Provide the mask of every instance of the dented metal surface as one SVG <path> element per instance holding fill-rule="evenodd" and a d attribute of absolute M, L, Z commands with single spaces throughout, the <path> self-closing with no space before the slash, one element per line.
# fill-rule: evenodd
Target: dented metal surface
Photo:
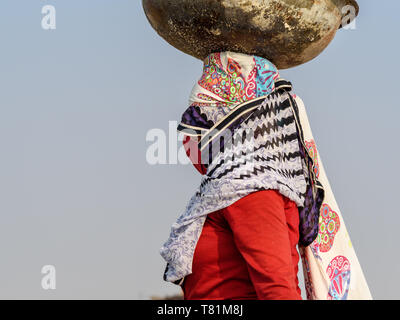
<path fill-rule="evenodd" d="M 268 59 L 281 69 L 293 67 L 309 61 L 319 55 L 333 39 L 342 22 L 343 16 L 342 8 L 347 5 L 353 6 L 358 15 L 358 6 L 355 0 L 142 0 L 146 15 L 150 23 L 160 36 L 177 49 L 202 60 L 211 53 L 222 51 L 231 51 L 245 53 L 260 56 Z"/>

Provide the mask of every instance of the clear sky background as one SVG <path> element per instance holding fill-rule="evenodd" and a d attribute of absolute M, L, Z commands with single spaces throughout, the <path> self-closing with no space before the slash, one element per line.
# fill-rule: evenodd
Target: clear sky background
<path fill-rule="evenodd" d="M 199 183 L 200 177 L 190 165 L 149 165 L 146 161 L 146 133 L 155 127 L 168 131 L 168 121 L 178 121 L 187 104 L 190 91 L 202 73 L 202 62 L 177 51 L 158 36 L 147 22 L 139 0 L 1 0 L 0 8 L 0 298 L 75 299 L 145 299 L 179 292 L 179 288 L 161 280 L 165 265 L 158 251 L 169 235 L 170 226 L 182 212 Z M 296 68 L 282 71 L 282 76 L 293 82 L 295 91 L 305 102 L 313 131 L 329 179 L 373 295 L 376 299 L 400 299 L 400 261 L 398 241 L 400 224 L 399 167 L 400 104 L 398 99 L 400 66 L 399 53 L 400 2 L 396 0 L 359 0 L 361 10 L 356 30 L 341 30 L 326 51 L 313 61 Z M 41 286 L 41 267 L 54 264 L 57 274 L 57 290 L 44 291 Z M 54 5 L 57 11 L 57 30 L 46 31 L 41 28 L 42 5 Z"/>

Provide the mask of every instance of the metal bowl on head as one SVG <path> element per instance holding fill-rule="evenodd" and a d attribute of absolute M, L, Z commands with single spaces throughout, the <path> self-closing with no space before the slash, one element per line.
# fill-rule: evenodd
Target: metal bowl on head
<path fill-rule="evenodd" d="M 358 14 L 359 8 L 356 0 L 142 0 L 144 11 L 150 23 L 159 35 L 176 48 L 203 61 L 211 53 L 225 51 L 238 52 L 263 57 L 271 61 L 280 69 L 290 68 L 307 62 L 318 56 L 328 45 L 333 39 L 343 20 L 354 19 Z"/>

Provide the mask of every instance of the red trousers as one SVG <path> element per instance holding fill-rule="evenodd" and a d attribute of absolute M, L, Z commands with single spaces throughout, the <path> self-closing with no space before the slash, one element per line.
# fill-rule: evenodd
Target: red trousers
<path fill-rule="evenodd" d="M 229 207 L 208 215 L 200 238 L 197 244 L 193 260 L 192 273 L 186 277 L 182 286 L 185 300 L 247 300 L 301 300 L 301 292 L 297 281 L 299 256 L 296 246 L 299 239 L 299 215 L 297 205 L 292 201 L 275 190 L 266 190 L 251 194 L 241 199 Z"/>

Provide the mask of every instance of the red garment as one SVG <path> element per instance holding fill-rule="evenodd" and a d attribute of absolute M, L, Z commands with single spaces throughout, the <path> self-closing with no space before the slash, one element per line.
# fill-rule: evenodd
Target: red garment
<path fill-rule="evenodd" d="M 184 136 L 183 143 L 185 150 L 186 153 L 196 169 L 198 170 L 200 174 L 205 175 L 207 171 L 206 167 L 202 164 L 201 157 L 201 152 L 198 148 L 198 139 L 195 137 Z"/>
<path fill-rule="evenodd" d="M 275 190 L 266 190 L 251 194 L 241 199 L 229 207 L 208 215 L 195 251 L 191 275 L 187 276 L 182 286 L 184 293 L 185 300 L 201 300 L 205 299 L 216 300 L 301 300 L 301 293 L 297 279 L 299 256 L 296 248 L 299 238 L 299 215 L 296 203 L 285 197 Z"/>

